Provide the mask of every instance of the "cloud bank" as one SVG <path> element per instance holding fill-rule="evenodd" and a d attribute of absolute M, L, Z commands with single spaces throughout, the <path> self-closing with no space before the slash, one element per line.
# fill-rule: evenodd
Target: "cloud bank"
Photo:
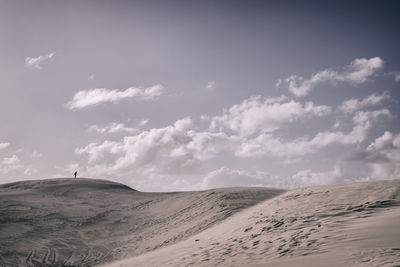
<path fill-rule="evenodd" d="M 219 168 L 208 173 L 202 180 L 201 187 L 205 189 L 215 188 L 230 187 L 253 186 L 263 186 L 267 187 L 291 189 L 301 187 L 313 186 L 317 185 L 328 184 L 343 180 L 344 176 L 338 163 L 333 170 L 324 172 L 314 172 L 310 170 L 301 170 L 293 175 L 285 177 L 281 177 L 261 171 L 250 171 L 233 169 L 226 167 Z"/>
<path fill-rule="evenodd" d="M 263 100 L 260 95 L 255 97 L 251 97 L 245 100 L 240 104 L 234 105 L 226 111 L 220 116 L 213 117 L 210 126 L 213 129 L 221 129 L 224 127 L 238 133 L 243 136 L 249 136 L 259 131 L 263 132 L 263 133 L 276 131 L 284 125 L 305 118 L 320 117 L 328 114 L 331 110 L 331 108 L 325 105 L 317 106 L 310 102 L 304 104 L 291 100 L 284 96 L 272 98 L 267 97 Z"/>
<path fill-rule="evenodd" d="M 383 135 L 377 138 L 364 150 L 356 152 L 347 157 L 347 160 L 355 160 L 363 162 L 370 166 L 372 170 L 371 176 L 374 178 L 385 179 L 398 179 L 400 176 L 400 134 L 395 134 L 387 130 Z"/>
<path fill-rule="evenodd" d="M 96 140 L 74 150 L 75 154 L 82 157 L 87 164 L 79 164 L 82 175 L 105 177 L 119 177 L 129 184 L 145 190 L 187 190 L 231 186 L 264 186 L 290 188 L 333 183 L 348 180 L 370 179 L 372 177 L 394 177 L 399 175 L 397 135 L 388 131 L 363 150 L 364 143 L 371 138 L 372 128 L 394 117 L 390 110 L 382 106 L 388 101 L 394 101 L 389 92 L 383 91 L 360 97 L 354 97 L 344 100 L 336 107 L 317 103 L 312 101 L 300 101 L 294 97 L 282 96 L 273 97 L 251 96 L 214 115 L 198 114 L 199 121 L 198 125 L 188 116 L 165 126 L 143 130 L 141 127 L 147 124 L 148 120 L 143 120 L 135 126 L 128 126 L 123 123 L 112 122 L 104 126 L 92 125 L 87 131 L 101 134 L 96 136 Z M 308 79 L 294 75 L 278 82 L 277 86 L 286 86 L 296 97 L 306 95 L 317 86 L 328 84 L 348 83 L 352 85 L 360 85 L 372 79 L 384 63 L 380 57 L 355 59 L 341 70 L 326 69 L 314 74 Z M 156 85 L 148 88 L 131 87 L 125 90 L 100 88 L 91 89 L 78 92 L 65 106 L 70 110 L 81 109 L 107 103 L 117 103 L 125 99 L 151 100 L 162 94 L 164 86 Z M 365 169 L 371 168 L 371 175 L 355 176 L 349 169 L 347 173 L 339 167 L 344 155 L 335 159 L 336 165 L 332 171 L 315 171 L 307 162 L 312 154 L 323 157 L 327 151 L 334 151 L 333 145 L 340 145 L 352 151 L 358 151 L 351 159 L 363 162 Z M 304 163 L 309 165 L 299 168 L 291 175 L 281 177 L 261 171 L 257 172 L 231 168 L 228 161 L 233 159 L 247 161 L 257 158 L 284 162 L 285 166 Z M 295 134 L 299 127 L 312 128 L 312 133 Z M 207 87 L 212 88 L 215 84 L 210 82 Z"/>

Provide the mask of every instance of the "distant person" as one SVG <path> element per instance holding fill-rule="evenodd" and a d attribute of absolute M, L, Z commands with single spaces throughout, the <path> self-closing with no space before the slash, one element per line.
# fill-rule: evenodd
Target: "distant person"
<path fill-rule="evenodd" d="M 74 174 L 75 180 L 77 177 L 77 171 L 75 171 Z"/>

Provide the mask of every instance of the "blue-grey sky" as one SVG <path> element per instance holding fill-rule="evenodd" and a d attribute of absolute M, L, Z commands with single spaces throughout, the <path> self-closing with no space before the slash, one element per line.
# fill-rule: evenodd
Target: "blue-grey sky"
<path fill-rule="evenodd" d="M 71 176 L 76 169 L 80 176 L 112 179 L 145 191 L 195 190 L 215 187 L 261 185 L 288 188 L 353 180 L 394 179 L 400 176 L 400 73 L 398 4 L 394 1 L 93 1 L 0 1 L 0 183 L 29 179 Z"/>

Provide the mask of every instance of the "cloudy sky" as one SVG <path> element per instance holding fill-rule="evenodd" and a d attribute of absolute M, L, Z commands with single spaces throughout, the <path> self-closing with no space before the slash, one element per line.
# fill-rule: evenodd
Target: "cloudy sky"
<path fill-rule="evenodd" d="M 0 0 L 0 183 L 52 177 L 71 177 L 76 169 L 80 177 L 106 178 L 124 183 L 143 191 L 197 190 L 215 187 L 260 185 L 289 188 L 357 180 L 400 178 L 400 40 L 398 32 L 400 22 L 395 1 L 350 1 L 182 1 L 12 1 Z"/>

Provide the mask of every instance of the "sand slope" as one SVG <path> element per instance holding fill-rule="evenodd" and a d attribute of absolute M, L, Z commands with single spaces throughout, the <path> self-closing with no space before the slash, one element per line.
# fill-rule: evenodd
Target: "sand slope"
<path fill-rule="evenodd" d="M 294 190 L 268 200 L 234 215 L 220 223 L 186 240 L 152 252 L 116 262 L 108 266 L 255 266 L 400 266 L 400 180 L 394 180 L 325 186 Z"/>
<path fill-rule="evenodd" d="M 145 193 L 136 191 L 124 185 L 104 180 L 84 179 L 49 179 L 37 181 L 29 181 L 0 185 L 0 266 L 90 266 L 129 256 L 142 254 L 186 239 L 210 227 L 245 208 L 282 193 L 282 190 L 262 188 L 234 188 L 210 190 L 201 192 Z"/>

